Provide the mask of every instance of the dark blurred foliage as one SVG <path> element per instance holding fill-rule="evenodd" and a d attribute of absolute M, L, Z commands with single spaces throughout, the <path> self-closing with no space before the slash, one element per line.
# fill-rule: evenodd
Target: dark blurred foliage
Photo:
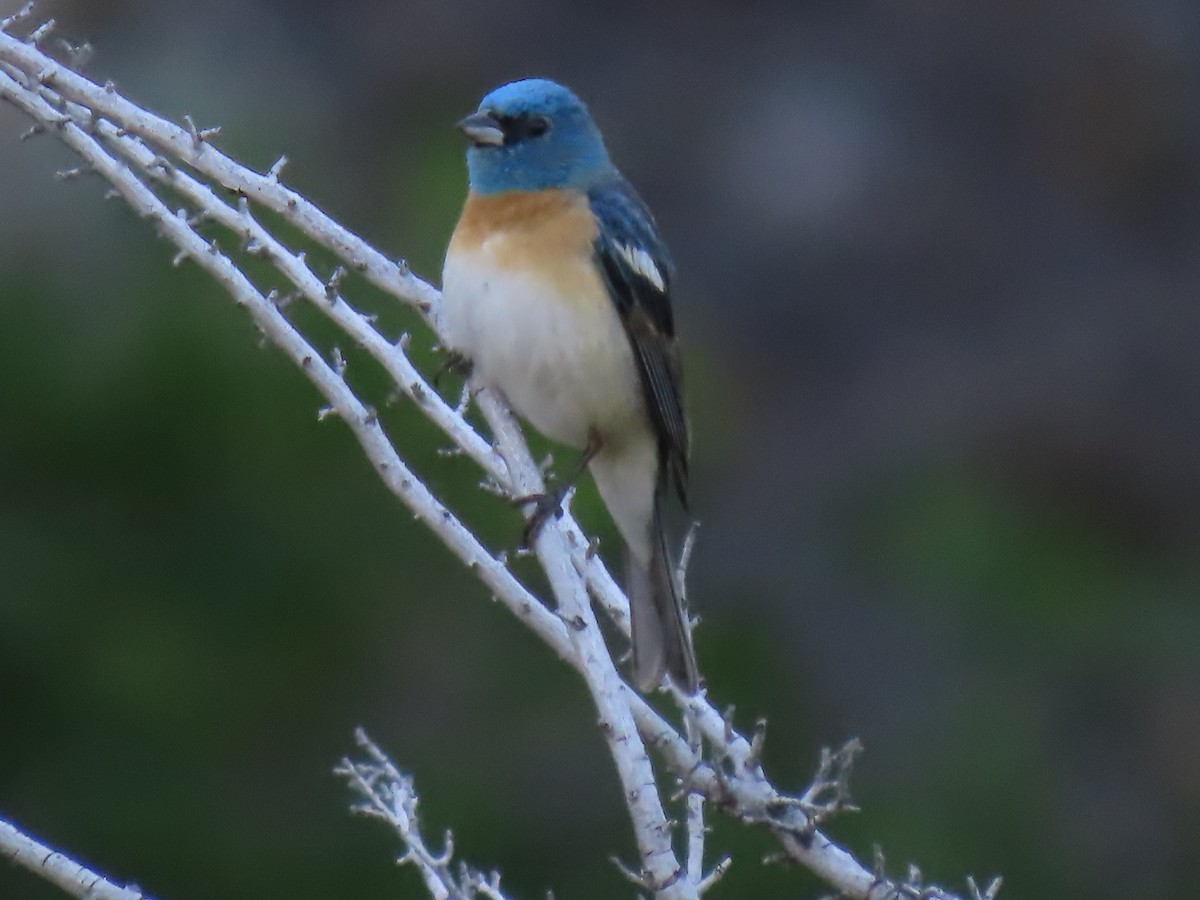
<path fill-rule="evenodd" d="M 90 70 L 164 115 L 224 126 L 219 146 L 260 169 L 287 153 L 286 179 L 360 233 L 433 279 L 465 188 L 460 139 L 450 126 L 496 83 L 536 73 L 566 81 L 590 102 L 616 157 L 655 209 L 679 262 L 678 320 L 686 343 L 701 535 L 691 579 L 702 668 L 743 725 L 768 716 L 767 765 L 784 787 L 805 781 L 822 745 L 858 734 L 868 746 L 854 785 L 865 811 L 830 826 L 863 856 L 879 841 L 897 871 L 912 858 L 938 881 L 1003 872 L 1013 898 L 1192 898 L 1200 809 L 1200 14 L 1189 0 L 1136 3 L 517 3 L 80 0 L 45 4 L 64 34 L 95 44 Z M 319 398 L 199 271 L 169 266 L 172 250 L 93 181 L 56 181 L 69 157 L 47 137 L 19 143 L 20 116 L 0 108 L 0 810 L 47 840 L 165 899 L 422 896 L 415 874 L 392 867 L 393 841 L 377 826 L 352 819 L 330 769 L 361 722 L 416 776 L 431 836 L 453 825 L 461 852 L 480 865 L 498 865 L 521 896 L 606 897 L 629 893 L 606 857 L 633 854 L 616 782 L 580 686 L 384 492 L 344 427 L 315 421 Z M 410 408 L 387 411 L 408 458 L 500 547 L 517 539 L 516 513 L 478 490 L 469 464 L 436 455 L 440 441 Z M 816 896 L 810 876 L 758 863 L 771 840 L 719 821 L 711 849 L 737 855 L 722 896 Z M 58 897 L 26 874 L 2 867 L 0 897 Z M 616 546 L 590 486 L 576 507 Z M 366 360 L 350 361 L 375 403 L 384 391 Z"/>

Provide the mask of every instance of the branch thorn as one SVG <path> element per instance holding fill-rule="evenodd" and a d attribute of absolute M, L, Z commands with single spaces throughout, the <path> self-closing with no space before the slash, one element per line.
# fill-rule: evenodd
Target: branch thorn
<path fill-rule="evenodd" d="M 923 882 L 923 876 L 919 867 L 914 863 L 909 862 L 908 866 L 904 886 L 918 891 L 922 888 Z"/>
<path fill-rule="evenodd" d="M 59 42 L 67 54 L 69 66 L 77 71 L 82 70 L 92 58 L 94 53 L 94 47 L 89 43 L 76 44 L 61 38 Z"/>
<path fill-rule="evenodd" d="M 753 770 L 759 767 L 765 743 L 767 720 L 759 717 L 755 724 L 755 729 L 751 739 L 751 745 L 749 751 L 744 760 L 744 765 L 747 770 Z"/>
<path fill-rule="evenodd" d="M 968 889 L 971 891 L 970 900 L 994 900 L 999 894 L 1002 884 L 1002 878 L 997 876 L 981 891 L 972 875 L 967 877 Z"/>
<path fill-rule="evenodd" d="M 56 20 L 51 18 L 34 30 L 26 39 L 26 43 L 31 45 L 36 46 L 47 37 L 52 32 L 56 25 Z"/>
<path fill-rule="evenodd" d="M 881 845 L 877 843 L 873 845 L 872 871 L 877 881 L 881 882 L 886 880 L 886 859 Z"/>
<path fill-rule="evenodd" d="M 707 875 L 703 877 L 697 886 L 697 892 L 702 895 L 715 886 L 726 873 L 732 865 L 733 861 L 732 857 L 727 855 L 720 860 Z"/>
<path fill-rule="evenodd" d="M 342 266 L 338 266 L 331 275 L 325 286 L 325 296 L 331 303 L 336 302 L 341 281 L 342 281 L 347 273 L 346 269 Z"/>
<path fill-rule="evenodd" d="M 0 32 L 6 31 L 17 24 L 32 16 L 36 6 L 36 0 L 30 0 L 26 4 L 13 14 L 0 20 Z"/>
<path fill-rule="evenodd" d="M 724 736 L 727 744 L 733 743 L 736 733 L 733 722 L 736 708 L 732 703 L 725 708 L 722 714 L 724 726 Z"/>
<path fill-rule="evenodd" d="M 165 157 L 161 155 L 156 155 L 151 163 L 147 167 L 148 170 L 159 170 L 166 176 L 171 177 L 174 173 L 174 168 L 170 161 Z"/>
<path fill-rule="evenodd" d="M 221 130 L 221 126 L 216 126 L 202 129 L 198 129 L 193 119 L 190 115 L 184 114 L 184 119 L 193 142 L 194 149 L 200 150 L 202 145 L 207 142 L 210 138 L 217 136 Z"/>
<path fill-rule="evenodd" d="M 649 890 L 653 890 L 654 886 L 652 882 L 645 873 L 636 873 L 624 864 L 619 858 L 615 856 L 610 856 L 610 861 L 617 869 L 621 875 L 636 886 Z"/>
<path fill-rule="evenodd" d="M 267 299 L 271 301 L 280 312 L 284 310 L 294 302 L 299 297 L 298 293 L 294 292 L 281 293 L 278 289 L 272 289 L 268 294 Z"/>

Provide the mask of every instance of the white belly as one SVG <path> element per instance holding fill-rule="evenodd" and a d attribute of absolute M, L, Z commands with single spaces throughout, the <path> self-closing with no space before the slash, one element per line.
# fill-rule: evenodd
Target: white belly
<path fill-rule="evenodd" d="M 592 432 L 603 440 L 608 435 L 618 439 L 632 429 L 646 429 L 640 383 L 629 341 L 617 314 L 595 273 L 580 296 L 565 296 L 557 286 L 514 271 L 481 266 L 478 257 L 455 254 L 447 258 L 443 279 L 443 314 L 451 346 L 473 360 L 473 377 L 480 386 L 499 390 L 516 412 L 548 437 L 576 448 L 584 448 Z"/>

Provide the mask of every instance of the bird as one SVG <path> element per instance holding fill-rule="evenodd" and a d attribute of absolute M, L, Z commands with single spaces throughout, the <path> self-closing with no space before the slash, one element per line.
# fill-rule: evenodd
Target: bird
<path fill-rule="evenodd" d="M 634 683 L 645 693 L 662 684 L 664 673 L 683 692 L 694 695 L 701 683 L 681 588 L 677 581 L 664 521 L 666 505 L 675 497 L 688 515 L 689 433 L 671 299 L 673 264 L 650 210 L 611 160 L 604 141 L 585 104 L 569 89 L 549 79 L 531 78 L 504 84 L 484 96 L 476 111 L 456 124 L 469 140 L 466 152 L 468 194 L 444 256 L 442 313 L 448 351 L 466 364 L 475 387 L 497 391 L 517 414 L 550 439 L 582 452 L 578 475 L 587 467 L 625 545 L 625 587 L 630 601 Z M 569 480 L 539 500 L 526 531 L 533 533 L 550 514 L 559 514 Z"/>

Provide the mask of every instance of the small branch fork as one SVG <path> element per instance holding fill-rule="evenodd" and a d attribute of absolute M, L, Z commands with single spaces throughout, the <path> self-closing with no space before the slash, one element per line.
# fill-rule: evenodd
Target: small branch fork
<path fill-rule="evenodd" d="M 345 779 L 353 793 L 362 799 L 351 808 L 354 812 L 385 821 L 399 837 L 406 849 L 397 863 L 411 865 L 418 870 L 431 896 L 440 900 L 473 900 L 480 897 L 490 900 L 508 900 L 500 886 L 500 874 L 495 871 L 485 873 L 461 863 L 456 867 L 451 866 L 454 854 L 453 839 L 449 831 L 444 835 L 442 852 L 431 851 L 422 836 L 417 809 L 418 801 L 412 778 L 400 772 L 362 729 L 357 729 L 354 740 L 367 759 L 360 761 L 344 758 L 333 772 Z"/>
<path fill-rule="evenodd" d="M 663 684 L 681 714 L 683 726 L 673 724 L 621 679 L 596 618 L 596 606 L 627 636 L 629 627 L 627 600 L 569 511 L 540 530 L 533 549 L 552 586 L 553 605 L 533 595 L 509 570 L 506 553 L 490 551 L 427 487 L 402 458 L 374 406 L 362 400 L 347 381 L 347 357 L 336 347 L 322 353 L 289 317 L 297 301 L 317 311 L 389 375 L 398 394 L 413 403 L 481 472 L 488 488 L 511 498 L 543 492 L 542 471 L 529 453 L 518 424 L 498 398 L 485 391 L 475 397 L 493 438 L 488 441 L 466 420 L 466 397 L 447 403 L 408 358 L 408 335 L 389 340 L 345 296 L 360 278 L 412 307 L 440 337 L 438 291 L 349 231 L 280 181 L 285 156 L 261 174 L 236 163 L 211 144 L 220 127 L 199 127 L 187 116 L 183 127 L 153 115 L 116 92 L 77 73 L 91 49 L 64 44 L 68 65 L 42 51 L 54 23 L 33 26 L 33 4 L 0 22 L 0 96 L 32 118 L 33 126 L 23 137 L 52 134 L 78 154 L 81 165 L 62 174 L 70 180 L 93 172 L 176 248 L 175 263 L 193 262 L 210 274 L 249 316 L 264 337 L 290 359 L 322 395 L 321 418 L 336 417 L 345 422 L 388 489 L 464 563 L 499 601 L 585 679 L 622 786 L 640 856 L 637 866 L 621 868 L 644 890 L 664 899 L 701 897 L 729 867 L 728 858 L 704 872 L 705 802 L 777 835 L 784 857 L 815 872 L 842 897 L 994 900 L 999 880 L 961 896 L 923 885 L 915 868 L 903 880 L 885 878 L 880 855 L 869 868 L 826 837 L 819 828 L 834 813 L 853 809 L 848 792 L 849 771 L 860 749 L 856 741 L 823 757 L 815 780 L 801 795 L 784 795 L 769 782 L 761 766 L 765 722 L 747 739 L 702 695 L 688 697 Z M 430 852 L 419 835 L 413 786 L 364 735 L 358 735 L 366 763 L 343 762 L 338 770 L 364 799 L 359 809 L 389 822 L 408 848 L 402 860 L 417 867 L 434 897 L 501 897 L 498 878 L 449 869 L 450 855 Z M 288 246 L 262 224 L 259 208 L 277 215 L 341 262 L 322 278 L 301 251 Z M 648 750 L 654 748 L 681 785 L 681 853 L 659 792 Z M 18 862 L 26 859 L 19 831 L 0 827 L 0 849 Z M 241 263 L 253 259 L 268 262 L 271 274 L 251 278 Z M 115 887 L 125 893 L 87 895 L 94 900 L 135 900 L 142 895 Z"/>

